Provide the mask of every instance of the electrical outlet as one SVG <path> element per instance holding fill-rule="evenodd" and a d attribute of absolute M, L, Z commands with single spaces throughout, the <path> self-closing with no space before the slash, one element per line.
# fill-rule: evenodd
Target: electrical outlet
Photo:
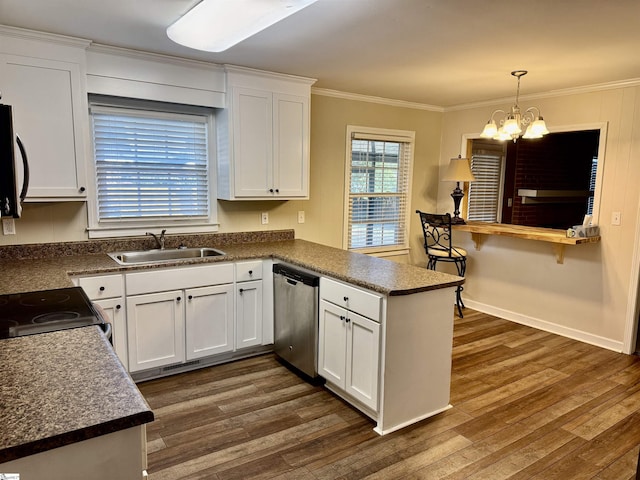
<path fill-rule="evenodd" d="M 298 220 L 297 220 L 299 224 L 301 224 L 305 223 L 305 212 L 303 211 L 298 211 Z"/>
<path fill-rule="evenodd" d="M 268 224 L 269 222 L 269 216 L 268 212 L 262 212 L 261 215 L 261 224 L 264 225 Z"/>
<path fill-rule="evenodd" d="M 617 226 L 621 225 L 621 212 L 612 212 L 611 223 L 613 225 Z"/>
<path fill-rule="evenodd" d="M 2 224 L 3 234 L 6 235 L 14 235 L 16 234 L 15 225 L 15 220 L 12 218 L 6 218 L 2 219 Z"/>

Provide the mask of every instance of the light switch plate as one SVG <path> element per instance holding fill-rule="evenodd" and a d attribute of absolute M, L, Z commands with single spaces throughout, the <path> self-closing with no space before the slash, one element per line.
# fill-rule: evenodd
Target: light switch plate
<path fill-rule="evenodd" d="M 301 224 L 305 223 L 305 211 L 298 211 L 298 223 Z"/>
<path fill-rule="evenodd" d="M 612 212 L 611 223 L 612 225 L 616 225 L 617 226 L 621 225 L 621 212 Z"/>
<path fill-rule="evenodd" d="M 2 220 L 2 224 L 3 234 L 6 235 L 14 235 L 16 234 L 15 225 L 15 220 L 12 218 L 3 218 Z"/>
<path fill-rule="evenodd" d="M 261 215 L 261 224 L 264 225 L 268 224 L 269 222 L 269 217 L 268 212 L 262 212 Z"/>

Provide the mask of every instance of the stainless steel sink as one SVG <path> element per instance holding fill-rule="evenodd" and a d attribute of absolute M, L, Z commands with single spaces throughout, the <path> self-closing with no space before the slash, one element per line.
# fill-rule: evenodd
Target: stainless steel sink
<path fill-rule="evenodd" d="M 109 253 L 109 256 L 122 265 L 157 263 L 186 260 L 197 258 L 201 258 L 225 255 L 222 251 L 212 248 L 180 248 L 176 249 L 159 249 L 140 251 L 119 252 Z"/>

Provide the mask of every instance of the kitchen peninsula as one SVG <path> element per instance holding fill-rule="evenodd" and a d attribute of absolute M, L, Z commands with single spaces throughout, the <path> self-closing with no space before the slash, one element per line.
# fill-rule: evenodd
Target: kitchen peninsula
<path fill-rule="evenodd" d="M 0 247 L 0 265 L 5 280 L 0 288 L 0 293 L 14 293 L 35 290 L 67 287 L 73 285 L 71 277 L 91 275 L 117 274 L 157 268 L 185 267 L 213 263 L 235 262 L 256 259 L 268 259 L 274 262 L 283 262 L 310 270 L 335 282 L 378 294 L 381 299 L 377 408 L 366 408 L 348 395 L 342 396 L 377 422 L 376 432 L 385 434 L 438 413 L 449 408 L 454 291 L 464 280 L 455 276 L 325 246 L 293 238 L 293 231 L 202 235 L 198 236 L 168 237 L 168 248 L 183 244 L 189 246 L 213 247 L 224 251 L 225 255 L 157 265 L 121 266 L 108 256 L 106 252 L 137 248 L 149 248 L 149 239 L 143 239 Z M 0 455 L 16 448 L 21 442 L 4 424 L 0 429 Z M 9 405 L 15 396 L 36 401 L 28 385 L 13 385 L 4 399 Z M 100 363 L 104 350 L 79 350 L 76 354 L 86 356 L 80 363 Z M 84 327 L 76 335 L 100 333 Z M 5 362 L 24 362 L 24 359 L 8 357 Z M 44 341 L 41 346 L 45 350 L 54 346 Z M 121 375 L 122 371 L 114 367 L 114 375 Z M 41 336 L 63 335 L 60 331 Z M 91 384 L 91 376 L 84 376 L 84 381 Z M 27 448 L 21 450 L 21 455 L 29 455 Z"/>

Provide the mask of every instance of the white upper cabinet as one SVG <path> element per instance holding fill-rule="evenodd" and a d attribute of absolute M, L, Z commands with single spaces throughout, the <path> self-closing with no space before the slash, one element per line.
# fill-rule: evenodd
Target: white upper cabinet
<path fill-rule="evenodd" d="M 13 30 L 2 28 L 0 32 L 0 80 L 1 103 L 12 105 L 13 112 L 14 131 L 22 140 L 28 157 L 30 178 L 27 201 L 49 201 L 82 200 L 86 198 L 87 182 L 85 170 L 88 122 L 84 64 L 86 44 L 80 41 L 68 45 L 51 38 L 19 38 L 12 35 Z M 19 177 L 23 170 L 19 167 Z"/>
<path fill-rule="evenodd" d="M 227 67 L 227 107 L 218 116 L 218 197 L 225 200 L 306 199 L 309 195 L 309 128 L 310 88 L 314 80 L 255 71 L 238 67 Z"/>

